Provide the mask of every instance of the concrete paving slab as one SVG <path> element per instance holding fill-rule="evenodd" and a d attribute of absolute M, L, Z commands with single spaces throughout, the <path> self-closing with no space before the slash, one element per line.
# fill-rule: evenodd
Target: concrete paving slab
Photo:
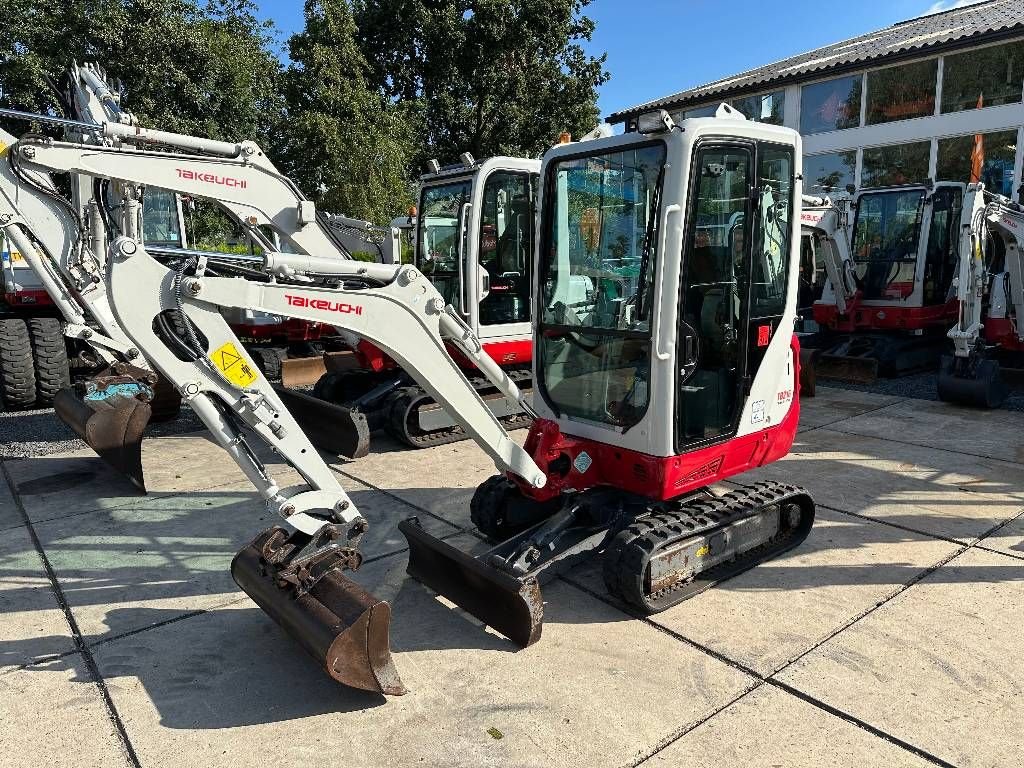
<path fill-rule="evenodd" d="M 930 753 L 959 766 L 1018 766 L 1024 745 L 1024 667 L 1020 664 L 1024 619 L 1024 562 L 976 549 L 964 553 L 780 674 L 783 681 Z"/>
<path fill-rule="evenodd" d="M 334 464 L 338 469 L 371 485 L 393 494 L 411 504 L 431 512 L 460 527 L 470 528 L 470 501 L 477 486 L 497 473 L 493 460 L 472 441 L 464 441 L 420 451 L 411 450 L 383 440 L 379 443 L 384 450 L 377 452 L 378 441 L 375 434 L 374 453 L 358 460 Z M 527 430 L 519 430 L 512 435 L 521 442 L 527 434 Z"/>
<path fill-rule="evenodd" d="M 64 613 L 59 607 L 42 563 L 25 528 L 6 531 L 0 539 L 0 672 L 73 650 L 74 644 Z"/>
<path fill-rule="evenodd" d="M 19 526 L 23 524 L 23 519 L 21 513 L 16 506 L 15 501 L 5 477 L 2 472 L 3 462 L 0 462 L 0 531 Z"/>
<path fill-rule="evenodd" d="M 1012 521 L 991 535 L 983 539 L 980 543 L 983 547 L 993 549 L 1008 555 L 1024 559 L 1024 516 Z"/>
<path fill-rule="evenodd" d="M 900 747 L 873 735 L 796 697 L 769 686 L 761 686 L 653 756 L 644 766 L 686 766 L 690 768 L 721 768 L 725 766 L 743 766 L 747 768 L 863 768 L 867 766 L 899 766 L 903 768 L 925 767 L 933 764 Z"/>
<path fill-rule="evenodd" d="M 988 411 L 961 407 L 939 402 L 920 400 L 908 400 L 879 412 L 866 414 L 844 422 L 840 428 L 845 431 L 952 451 L 990 457 L 1024 465 L 1024 413 L 1001 410 Z"/>
<path fill-rule="evenodd" d="M 901 398 L 820 385 L 816 391 L 816 396 L 812 398 L 801 398 L 800 405 L 801 410 L 799 432 L 843 421 L 847 419 L 877 410 L 900 402 Z"/>
<path fill-rule="evenodd" d="M 1024 510 L 1024 467 L 1002 461 L 958 454 L 822 428 L 798 436 L 790 455 L 781 461 L 737 478 L 743 484 L 772 478 L 805 486 L 819 504 L 909 527 L 935 535 L 966 540 L 973 540 Z"/>
<path fill-rule="evenodd" d="M 243 597 L 228 573 L 233 555 L 262 530 L 279 522 L 254 494 L 210 489 L 180 496 L 135 499 L 111 508 L 40 523 L 35 527 L 86 639 L 92 641 L 148 625 L 147 612 L 157 610 L 181 613 L 210 608 Z M 350 482 L 348 486 L 353 501 L 372 524 L 361 547 L 368 558 L 398 552 L 406 547 L 404 538 L 397 530 L 397 524 L 414 511 L 384 494 Z M 429 532 L 443 536 L 457 530 L 430 517 L 422 521 Z"/>
<path fill-rule="evenodd" d="M 8 461 L 7 466 L 28 515 L 34 521 L 46 520 L 98 509 L 108 509 L 128 505 L 145 496 L 136 490 L 127 479 L 107 465 L 89 449 L 67 453 Z M 143 463 L 149 497 L 160 498 L 180 493 L 217 487 L 247 490 L 253 488 L 232 460 L 203 433 L 147 439 L 143 443 Z M 267 462 L 282 486 L 299 482 L 299 475 L 275 458 Z M 270 456 L 269 451 L 263 450 L 260 456 Z"/>
<path fill-rule="evenodd" d="M 957 549 L 954 544 L 822 509 L 806 542 L 780 558 L 762 564 L 650 619 L 657 623 L 768 676 L 830 636 L 855 617 L 898 591 L 900 587 Z M 598 558 L 566 575 L 596 593 L 607 596 Z"/>
<path fill-rule="evenodd" d="M 257 753 L 266 764 L 503 766 L 622 765 L 685 723 L 700 720 L 750 687 L 749 677 L 562 583 L 547 590 L 547 620 L 542 641 L 519 652 L 506 639 L 482 630 L 405 576 L 404 558 L 391 558 L 366 565 L 357 576 L 374 592 L 393 601 L 392 648 L 409 695 L 388 699 L 333 684 L 287 636 L 255 608 L 208 613 L 98 647 L 96 658 L 143 765 L 173 764 L 186 754 L 196 766 L 233 766 Z"/>
<path fill-rule="evenodd" d="M 122 768 L 129 765 L 95 684 L 90 681 L 80 656 L 76 654 L 62 659 L 0 675 L 0 756 L 4 768 L 78 768 L 85 766 L 100 768 Z"/>

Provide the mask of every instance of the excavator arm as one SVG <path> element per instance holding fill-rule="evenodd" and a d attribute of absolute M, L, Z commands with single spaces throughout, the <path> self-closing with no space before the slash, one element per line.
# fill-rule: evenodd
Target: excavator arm
<path fill-rule="evenodd" d="M 265 250 L 259 265 L 262 281 L 208 274 L 232 257 L 200 254 L 184 259 L 173 270 L 147 253 L 137 230 L 141 202 L 137 195 L 127 194 L 120 212 L 122 233 L 108 248 L 105 279 L 113 312 L 125 334 L 175 387 L 209 429 L 215 441 L 229 453 L 284 525 L 263 532 L 234 558 L 231 573 L 243 590 L 311 652 L 334 678 L 347 684 L 392 694 L 405 692 L 388 652 L 389 607 L 347 579 L 341 571 L 358 568 L 362 558 L 357 545 L 369 525 L 275 391 L 262 376 L 219 311 L 225 307 L 243 308 L 328 324 L 372 342 L 399 362 L 461 425 L 494 460 L 498 469 L 516 474 L 532 487 L 543 487 L 547 478 L 527 452 L 512 440 L 445 349 L 446 341 L 470 357 L 498 390 L 531 411 L 515 384 L 483 351 L 481 342 L 416 267 L 364 263 L 308 251 L 296 254 Z M 220 200 L 219 194 L 281 228 L 294 242 L 314 223 L 312 205 L 283 193 L 289 188 L 257 164 L 225 164 L 224 159 L 31 139 L 11 148 L 32 169 L 99 176 L 130 185 L 149 185 Z M 305 480 L 298 488 L 280 488 L 251 445 L 253 435 L 288 461 Z"/>
<path fill-rule="evenodd" d="M 840 315 L 846 314 L 858 305 L 859 295 L 855 269 L 846 232 L 848 213 L 848 200 L 842 198 L 835 201 L 827 197 L 814 197 L 804 195 L 802 204 L 801 225 L 804 234 L 814 238 L 816 254 L 821 252 L 828 281 L 824 299 L 833 301 Z"/>

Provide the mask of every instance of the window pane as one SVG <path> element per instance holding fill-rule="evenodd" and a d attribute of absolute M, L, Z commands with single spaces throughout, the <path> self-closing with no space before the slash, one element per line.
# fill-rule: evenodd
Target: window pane
<path fill-rule="evenodd" d="M 920 233 L 926 194 L 923 190 L 893 190 L 862 195 L 858 202 L 854 224 L 853 253 L 858 281 L 865 299 L 874 300 L 905 299 L 913 292 Z"/>
<path fill-rule="evenodd" d="M 867 120 L 868 125 L 933 115 L 934 109 L 937 69 L 937 60 L 926 61 L 893 67 L 871 72 L 867 76 L 868 87 Z"/>
<path fill-rule="evenodd" d="M 1011 198 L 1015 191 L 1014 166 L 1017 148 L 1017 131 L 1006 131 L 976 136 L 972 135 L 943 139 L 938 142 L 937 180 L 965 182 L 983 182 L 987 189 Z"/>
<path fill-rule="evenodd" d="M 749 120 L 777 125 L 782 125 L 783 121 L 785 101 L 785 92 L 779 91 L 773 93 L 744 97 L 732 101 L 732 105 Z"/>
<path fill-rule="evenodd" d="M 759 158 L 760 190 L 760 205 L 757 220 L 758 225 L 753 256 L 753 276 L 751 310 L 751 318 L 778 316 L 784 313 L 790 257 L 793 162 L 793 151 L 787 148 L 763 147 Z"/>
<path fill-rule="evenodd" d="M 422 190 L 419 209 L 417 243 L 419 268 L 431 281 L 447 302 L 458 308 L 463 306 L 460 283 L 458 225 L 464 204 L 469 201 L 471 182 L 467 179 L 448 184 L 426 187 Z"/>
<path fill-rule="evenodd" d="M 158 245 L 174 247 L 181 247 L 182 241 L 179 224 L 177 195 L 166 190 L 150 187 L 145 190 L 143 198 L 143 232 L 145 242 L 150 245 Z"/>
<path fill-rule="evenodd" d="M 532 250 L 532 215 L 529 196 L 530 188 L 529 174 L 522 172 L 496 171 L 487 178 L 483 195 L 478 259 L 481 269 L 487 270 L 489 281 L 489 294 L 479 302 L 479 322 L 484 325 L 524 322 L 529 320 L 530 287 L 530 266 Z"/>
<path fill-rule="evenodd" d="M 670 115 L 674 121 L 679 122 L 685 119 L 704 117 L 714 117 L 720 104 L 720 102 L 713 104 L 684 110 L 680 110 L 670 113 Z"/>
<path fill-rule="evenodd" d="M 801 112 L 801 133 L 810 134 L 859 126 L 860 119 L 862 81 L 861 76 L 855 75 L 806 86 L 802 89 Z"/>
<path fill-rule="evenodd" d="M 824 193 L 828 194 L 834 191 L 845 191 L 847 187 L 855 184 L 856 162 L 856 151 L 851 151 L 810 156 L 804 158 L 804 165 L 805 189 L 812 194 Z"/>
<path fill-rule="evenodd" d="M 925 182 L 927 177 L 930 153 L 930 141 L 907 144 L 863 149 L 862 187 L 876 187 Z"/>
<path fill-rule="evenodd" d="M 946 57 L 944 67 L 942 102 L 942 112 L 953 112 L 1020 102 L 1024 85 L 1024 41 L 1018 41 L 1009 44 L 974 50 Z"/>

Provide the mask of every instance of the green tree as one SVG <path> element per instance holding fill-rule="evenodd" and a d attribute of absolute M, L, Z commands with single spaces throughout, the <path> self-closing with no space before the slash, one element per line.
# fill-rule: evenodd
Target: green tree
<path fill-rule="evenodd" d="M 265 144 L 275 132 L 283 109 L 279 80 L 280 65 L 272 49 L 274 40 L 272 24 L 258 20 L 252 0 L 213 0 L 200 4 L 192 0 L 71 0 L 59 4 L 43 0 L 20 0 L 5 11 L 5 29 L 0 38 L 0 104 L 30 111 L 61 113 L 61 101 L 54 88 L 71 61 L 98 61 L 111 77 L 125 83 L 124 103 L 146 126 L 215 138 L 236 140 L 249 138 Z"/>
<path fill-rule="evenodd" d="M 578 136 L 594 127 L 598 119 L 597 88 L 608 79 L 604 57 L 587 56 L 581 44 L 591 39 L 595 23 L 582 13 L 591 0 L 353 0 L 361 48 L 370 66 L 370 81 L 387 97 L 416 105 L 419 131 L 417 162 L 433 155 L 450 161 L 466 150 L 479 158 L 499 154 L 537 156 L 554 143 L 561 131 L 568 131 Z"/>
<path fill-rule="evenodd" d="M 411 199 L 407 170 L 411 137 L 408 108 L 387 99 L 367 81 L 368 67 L 357 45 L 355 23 L 348 0 L 305 0 L 305 30 L 289 39 L 291 63 L 284 76 L 288 112 L 284 133 L 282 162 L 299 185 L 322 209 L 383 223 L 400 214 Z"/>

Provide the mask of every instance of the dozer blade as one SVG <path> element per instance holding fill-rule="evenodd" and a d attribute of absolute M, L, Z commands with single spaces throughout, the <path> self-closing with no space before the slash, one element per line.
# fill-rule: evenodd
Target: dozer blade
<path fill-rule="evenodd" d="M 815 367 L 817 377 L 831 378 L 856 383 L 869 384 L 874 382 L 878 377 L 879 362 L 876 358 L 822 354 L 817 360 Z"/>
<path fill-rule="evenodd" d="M 231 565 L 232 576 L 236 583 L 266 613 L 315 658 L 332 679 L 350 687 L 391 695 L 407 693 L 391 657 L 389 643 L 390 607 L 335 569 L 322 577 L 308 593 L 299 596 L 294 586 L 280 583 L 275 576 L 276 568 L 268 559 L 266 546 L 271 539 L 281 540 L 287 533 L 281 528 L 273 528 L 260 533 L 252 543 L 236 554 Z"/>
<path fill-rule="evenodd" d="M 800 396 L 809 398 L 815 396 L 816 392 L 817 365 L 818 351 L 811 348 L 801 348 L 799 360 L 799 374 Z"/>
<path fill-rule="evenodd" d="M 322 356 L 312 356 L 314 357 L 288 358 L 281 361 L 281 379 L 283 387 L 305 387 L 313 385 L 328 371 Z"/>
<path fill-rule="evenodd" d="M 399 529 L 405 536 L 409 545 L 409 562 L 407 570 L 411 576 L 507 637 L 520 647 L 526 647 L 540 640 L 543 618 L 543 601 L 537 578 L 519 579 L 461 551 L 432 536 L 422 529 L 417 518 L 413 517 L 399 523 Z"/>
<path fill-rule="evenodd" d="M 360 458 L 368 454 L 370 443 L 370 429 L 365 415 L 360 411 L 351 409 L 275 384 L 274 388 L 290 412 L 316 447 L 323 451 L 353 459 Z"/>
<path fill-rule="evenodd" d="M 141 492 L 146 493 L 141 457 L 141 440 L 152 413 L 150 402 L 153 396 L 151 385 L 130 375 L 108 375 L 104 374 L 59 391 L 53 401 L 56 415 L 80 437 L 109 465 L 126 476 Z"/>

